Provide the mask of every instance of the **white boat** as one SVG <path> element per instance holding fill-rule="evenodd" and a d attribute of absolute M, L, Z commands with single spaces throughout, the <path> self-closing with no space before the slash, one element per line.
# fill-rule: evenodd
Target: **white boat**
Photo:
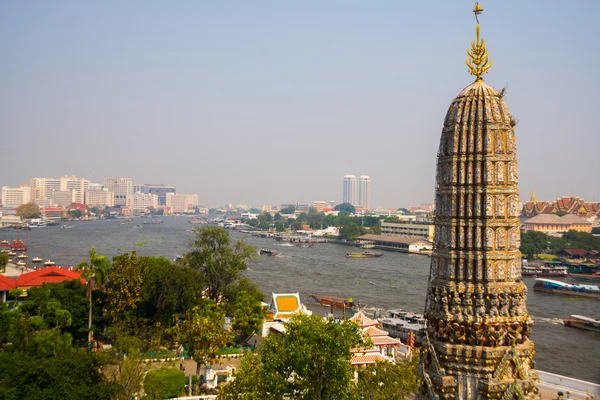
<path fill-rule="evenodd" d="M 12 251 L 11 251 L 7 254 L 10 256 L 16 256 L 16 252 Z"/>
<path fill-rule="evenodd" d="M 33 228 L 46 227 L 46 223 L 44 220 L 37 218 L 39 219 L 32 219 L 27 225 L 28 227 Z"/>
<path fill-rule="evenodd" d="M 36 263 L 38 262 L 42 262 L 43 260 L 43 258 L 38 257 L 34 257 L 32 260 L 32 262 Z"/>
<path fill-rule="evenodd" d="M 55 266 L 55 262 L 52 261 L 48 259 L 45 263 L 44 261 L 44 265 L 47 266 Z"/>
<path fill-rule="evenodd" d="M 24 261 L 18 261 L 16 264 L 16 265 L 21 266 L 25 266 L 28 264 Z"/>
<path fill-rule="evenodd" d="M 11 243 L 7 240 L 2 240 L 0 243 L 1 244 L 9 244 Z"/>
<path fill-rule="evenodd" d="M 16 257 L 19 259 L 26 259 L 28 258 L 27 254 L 23 253 L 20 254 Z"/>
<path fill-rule="evenodd" d="M 64 229 L 68 229 L 73 228 L 73 225 L 63 225 L 62 228 Z"/>

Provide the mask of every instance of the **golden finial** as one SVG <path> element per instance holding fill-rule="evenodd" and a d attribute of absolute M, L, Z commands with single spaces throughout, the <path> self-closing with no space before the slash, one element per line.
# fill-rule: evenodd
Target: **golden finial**
<path fill-rule="evenodd" d="M 471 47 L 467 52 L 469 56 L 466 60 L 466 63 L 469 69 L 470 74 L 476 76 L 476 80 L 478 81 L 482 80 L 482 75 L 486 73 L 493 63 L 488 57 L 488 53 L 486 48 L 485 41 L 480 38 L 480 27 L 478 17 L 483 11 L 483 9 L 479 3 L 475 3 L 475 7 L 473 11 L 477 22 L 476 29 L 476 41 L 471 41 Z"/>

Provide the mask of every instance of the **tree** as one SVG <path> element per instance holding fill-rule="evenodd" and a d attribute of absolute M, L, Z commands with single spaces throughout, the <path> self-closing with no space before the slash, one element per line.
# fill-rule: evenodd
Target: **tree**
<path fill-rule="evenodd" d="M 218 303 L 228 286 L 236 280 L 240 272 L 246 269 L 246 261 L 256 255 L 256 250 L 247 244 L 243 239 L 232 244 L 228 232 L 221 227 L 206 225 L 194 230 L 195 236 L 191 243 L 191 252 L 185 255 L 185 259 L 188 265 L 199 272 L 202 277 L 207 288 L 207 297 Z"/>
<path fill-rule="evenodd" d="M 39 218 L 40 218 L 41 215 L 40 210 L 38 205 L 33 202 L 31 202 L 21 205 L 16 208 L 16 215 L 24 219 Z"/>
<path fill-rule="evenodd" d="M 105 256 L 101 256 L 96 253 L 94 246 L 91 246 L 89 263 L 85 261 L 79 264 L 76 269 L 80 271 L 82 276 L 87 282 L 87 295 L 89 303 L 88 320 L 88 345 L 91 345 L 93 336 L 92 325 L 92 294 L 96 285 L 103 287 L 107 280 L 110 267 L 110 262 Z"/>
<path fill-rule="evenodd" d="M 536 231 L 528 231 L 521 234 L 521 245 L 520 249 L 521 253 L 529 258 L 533 258 L 534 255 L 543 253 L 548 247 L 549 241 L 549 237 L 544 233 Z"/>
<path fill-rule="evenodd" d="M 366 230 L 362 226 L 355 222 L 352 222 L 348 224 L 341 227 L 339 231 L 339 239 L 352 240 L 361 235 L 365 234 Z"/>
<path fill-rule="evenodd" d="M 343 203 L 336 205 L 334 209 L 338 211 L 343 211 L 347 212 L 351 214 L 354 214 L 356 211 L 355 207 L 352 204 L 348 203 Z"/>
<path fill-rule="evenodd" d="M 81 217 L 83 214 L 81 210 L 79 209 L 76 209 L 68 211 L 68 215 L 73 219 L 77 219 Z"/>
<path fill-rule="evenodd" d="M 0 253 L 0 272 L 3 273 L 5 272 L 5 269 L 8 264 L 9 258 L 9 257 L 7 253 Z"/>
<path fill-rule="evenodd" d="M 349 399 L 356 398 L 356 387 L 353 381 L 353 369 L 349 361 L 351 357 L 351 349 L 364 345 L 364 339 L 358 326 L 350 322 L 340 324 L 333 321 L 327 321 L 319 316 L 296 315 L 286 326 L 286 332 L 282 335 L 271 335 L 265 339 L 257 354 L 243 358 L 240 373 L 236 375 L 236 380 L 225 387 L 219 395 L 219 399 L 235 399 L 244 394 L 244 398 L 255 399 L 278 399 L 282 398 L 297 399 Z"/>
<path fill-rule="evenodd" d="M 256 332 L 259 332 L 266 315 L 267 311 L 262 304 L 264 296 L 256 284 L 245 277 L 241 277 L 230 287 L 225 296 L 227 314 L 232 317 L 232 327 L 234 331 L 238 336 L 236 342 L 240 344 L 245 344 L 250 337 Z"/>
<path fill-rule="evenodd" d="M 185 372 L 178 369 L 172 368 L 159 368 L 161 369 L 150 370 L 146 375 L 144 381 L 144 391 L 146 395 L 143 399 L 154 400 L 160 400 L 170 398 L 177 397 L 183 394 L 185 389 Z"/>
<path fill-rule="evenodd" d="M 281 209 L 280 212 L 282 214 L 294 214 L 294 213 L 296 209 L 294 206 L 290 205 L 286 207 Z"/>
<path fill-rule="evenodd" d="M 361 393 L 364 393 L 366 398 L 376 400 L 387 400 L 404 399 L 409 394 L 416 393 L 418 386 L 417 366 L 419 357 L 413 357 L 412 361 L 402 361 L 395 363 L 378 361 L 375 365 L 370 365 L 358 371 L 358 388 Z"/>
<path fill-rule="evenodd" d="M 224 329 L 224 324 L 225 310 L 214 302 L 210 300 L 206 300 L 201 306 L 197 306 L 188 311 L 186 315 L 185 320 L 174 328 L 175 337 L 182 343 L 190 347 L 188 353 L 197 364 L 196 374 L 199 380 L 201 367 L 217 358 L 220 348 L 225 347 L 227 343 L 231 341 L 233 337 L 232 333 Z"/>

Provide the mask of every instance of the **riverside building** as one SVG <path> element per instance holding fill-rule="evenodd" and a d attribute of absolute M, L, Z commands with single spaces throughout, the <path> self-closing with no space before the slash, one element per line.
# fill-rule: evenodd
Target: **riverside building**
<path fill-rule="evenodd" d="M 435 227 L 433 223 L 406 222 L 399 220 L 398 221 L 382 222 L 381 225 L 381 235 L 402 236 L 414 238 L 421 238 L 433 243 Z"/>
<path fill-rule="evenodd" d="M 114 192 L 114 206 L 127 206 L 127 198 L 133 194 L 133 183 L 131 178 L 105 178 L 104 183 L 104 187 L 110 192 Z"/>
<path fill-rule="evenodd" d="M 477 20 L 476 37 L 468 51 L 467 66 L 476 80 L 460 92 L 450 105 L 444 121 L 437 160 L 435 242 L 427 291 L 425 314 L 427 322 L 424 353 L 419 366 L 421 381 L 417 399 L 540 399 L 536 383 L 538 376 L 533 358 L 535 351 L 531 336 L 533 321 L 526 308 L 527 288 L 521 278 L 521 267 L 518 174 L 514 120 L 504 102 L 503 95 L 482 81 L 482 77 L 491 66 L 485 42 L 480 36 L 480 26 Z M 484 10 L 476 3 L 474 12 L 476 17 Z"/>
<path fill-rule="evenodd" d="M 31 200 L 31 188 L 25 185 L 20 186 L 22 187 L 16 188 L 5 186 L 2 187 L 1 203 L 3 207 L 17 207 L 23 204 L 29 203 Z"/>
<path fill-rule="evenodd" d="M 363 208 L 369 210 L 371 206 L 370 196 L 371 188 L 371 181 L 369 176 L 365 175 L 361 175 L 359 178 L 358 189 L 358 202 L 357 207 Z"/>

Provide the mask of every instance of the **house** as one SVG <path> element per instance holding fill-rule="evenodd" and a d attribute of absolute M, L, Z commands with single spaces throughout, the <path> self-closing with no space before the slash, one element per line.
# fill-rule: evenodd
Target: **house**
<path fill-rule="evenodd" d="M 9 291 L 16 288 L 16 280 L 4 275 L 0 275 L 0 302 L 6 302 L 6 298 Z"/>
<path fill-rule="evenodd" d="M 30 288 L 41 286 L 45 283 L 59 283 L 68 280 L 73 280 L 78 279 L 85 284 L 85 280 L 81 276 L 81 271 L 73 271 L 58 267 L 52 266 L 22 274 L 16 278 L 16 287 L 25 291 Z"/>
<path fill-rule="evenodd" d="M 398 348 L 403 346 L 407 347 L 398 340 L 389 336 L 387 332 L 382 330 L 378 321 L 367 317 L 361 310 L 348 320 L 355 323 L 361 328 L 364 338 L 372 341 L 373 346 L 368 348 L 359 348 L 350 350 L 352 354 L 350 362 L 354 368 L 363 368 L 370 364 L 374 364 L 378 361 L 382 361 L 395 362 Z"/>
<path fill-rule="evenodd" d="M 367 234 L 357 237 L 358 242 L 366 242 L 374 244 L 375 247 L 379 249 L 398 251 L 413 253 L 419 253 L 425 251 L 429 251 L 433 249 L 433 243 L 427 240 L 416 237 L 381 235 Z"/>
<path fill-rule="evenodd" d="M 574 230 L 582 232 L 591 233 L 592 229 L 592 223 L 583 218 L 571 214 L 567 214 L 561 217 L 555 214 L 540 214 L 523 222 L 524 231 L 530 231 L 530 230 L 542 232 L 549 234 L 555 234 L 567 232 L 570 230 Z"/>

